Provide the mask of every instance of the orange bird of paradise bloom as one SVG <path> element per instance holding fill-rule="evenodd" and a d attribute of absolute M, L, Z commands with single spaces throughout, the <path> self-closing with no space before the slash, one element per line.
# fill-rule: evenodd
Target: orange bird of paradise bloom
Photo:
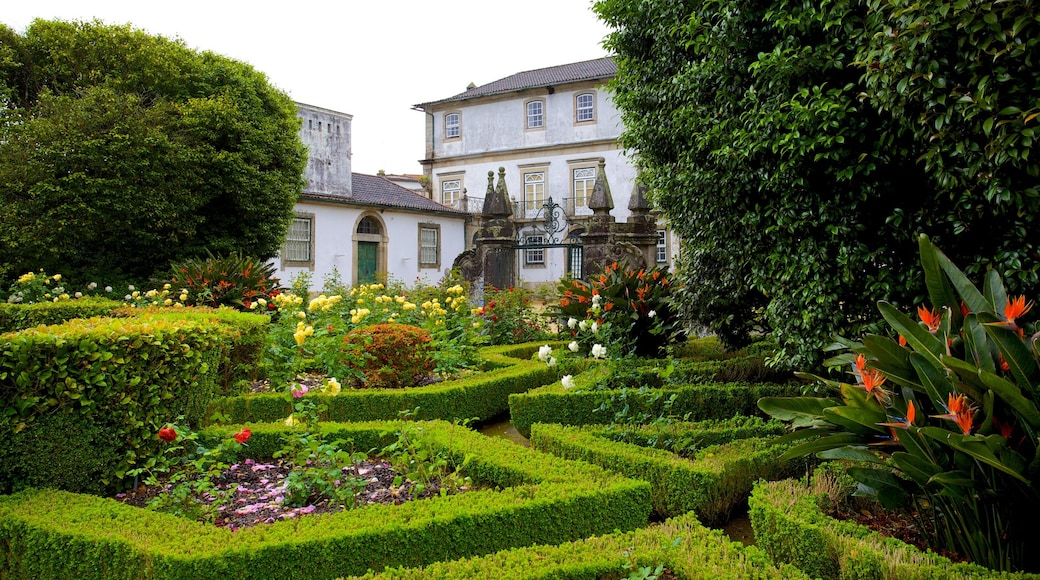
<path fill-rule="evenodd" d="M 938 311 L 930 310 L 922 306 L 918 307 L 918 314 L 923 322 L 926 324 L 930 332 L 934 333 L 938 331 L 941 320 L 941 315 Z"/>
<path fill-rule="evenodd" d="M 880 426 L 885 426 L 893 428 L 909 429 L 914 423 L 916 416 L 916 410 L 913 401 L 910 401 L 907 409 L 905 420 L 903 421 L 879 423 Z M 895 435 L 894 430 L 892 435 Z"/>
<path fill-rule="evenodd" d="M 948 402 L 946 406 L 948 413 L 943 415 L 937 415 L 936 418 L 947 419 L 955 422 L 961 428 L 963 435 L 969 435 L 973 425 L 973 418 L 975 409 L 969 402 L 964 394 L 955 395 L 951 392 L 948 396 Z"/>
<path fill-rule="evenodd" d="M 1031 301 L 1027 304 L 1025 300 L 1025 296 L 1022 295 L 1013 300 L 1009 299 L 1004 307 L 1004 316 L 1008 323 L 1015 324 L 1015 320 L 1027 314 L 1033 306 L 1033 302 Z"/>

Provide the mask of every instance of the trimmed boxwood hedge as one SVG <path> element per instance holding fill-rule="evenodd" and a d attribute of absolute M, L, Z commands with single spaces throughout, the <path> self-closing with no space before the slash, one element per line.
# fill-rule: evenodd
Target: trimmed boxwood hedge
<path fill-rule="evenodd" d="M 804 573 L 789 565 L 775 566 L 761 550 L 729 541 L 722 532 L 703 527 L 693 515 L 684 515 L 663 523 L 631 532 L 606 535 L 553 546 L 542 545 L 501 551 L 487 556 L 437 563 L 421 568 L 395 568 L 364 575 L 358 580 L 415 580 L 452 578 L 511 580 L 541 578 L 561 580 L 600 580 L 604 578 L 627 578 L 635 569 L 647 567 L 653 571 L 659 564 L 685 580 L 747 579 L 808 579 Z"/>
<path fill-rule="evenodd" d="M 772 439 L 780 427 L 772 423 L 758 422 L 757 426 L 740 418 L 728 421 L 673 424 L 665 428 L 648 426 L 638 430 L 642 437 L 651 437 L 656 430 L 658 436 L 690 440 L 701 438 L 692 458 L 683 457 L 671 451 L 612 440 L 618 433 L 616 429 L 603 426 L 568 427 L 551 424 L 535 424 L 532 429 L 531 443 L 535 448 L 569 459 L 580 459 L 652 484 L 651 498 L 656 516 L 668 517 L 694 511 L 702 522 L 712 526 L 725 524 L 734 508 L 744 503 L 756 480 L 785 478 L 805 471 L 805 461 L 779 462 L 778 458 L 784 449 L 773 444 Z"/>
<path fill-rule="evenodd" d="M 837 520 L 826 515 L 820 506 L 828 501 L 826 492 L 816 490 L 806 481 L 785 480 L 757 483 L 749 500 L 749 512 L 757 545 L 770 554 L 774 561 L 789 563 L 803 570 L 811 576 L 826 579 L 853 578 L 903 578 L 926 579 L 971 578 L 1040 578 L 1038 574 L 1016 574 L 1000 573 L 973 564 L 957 563 L 931 552 L 925 552 L 894 538 L 885 537 L 855 522 Z"/>
<path fill-rule="evenodd" d="M 157 447 L 156 430 L 168 421 L 183 414 L 190 424 L 199 424 L 208 405 L 219 389 L 215 375 L 228 337 L 224 327 L 206 320 L 161 316 L 154 319 L 128 318 L 73 319 L 61 325 L 43 326 L 0 335 L 0 492 L 39 485 L 59 485 L 74 491 L 99 492 L 118 485 L 125 472 Z M 60 450 L 60 454 L 80 458 L 66 463 L 84 471 L 69 471 L 56 476 L 57 464 L 67 461 L 37 452 L 40 448 Z"/>
<path fill-rule="evenodd" d="M 491 489 L 394 505 L 373 505 L 330 515 L 303 518 L 232 531 L 122 504 L 110 499 L 51 490 L 31 490 L 0 498 L 0 567 L 9 578 L 129 579 L 332 578 L 395 566 L 418 566 L 540 543 L 555 544 L 619 530 L 633 530 L 646 524 L 650 512 L 649 485 L 580 462 L 566 461 L 446 422 L 418 422 L 429 445 L 446 449 L 465 462 L 465 473 Z M 323 426 L 361 446 L 386 440 L 387 432 L 402 428 L 401 421 Z M 249 425 L 254 434 L 247 447 L 252 454 L 264 450 L 287 429 L 282 425 Z M 228 436 L 242 425 L 208 429 L 206 437 Z"/>
<path fill-rule="evenodd" d="M 107 316 L 123 306 L 123 302 L 97 297 L 86 297 L 74 300 L 60 300 L 56 302 L 44 302 L 28 304 L 11 304 L 4 302 L 0 302 L 0 333 L 12 332 L 42 325 L 51 325 L 60 324 L 71 319 Z"/>
<path fill-rule="evenodd" d="M 446 381 L 426 386 L 394 389 L 345 389 L 337 396 L 312 395 L 328 406 L 327 412 L 321 417 L 325 420 L 343 421 L 394 420 L 403 411 L 409 411 L 419 408 L 419 418 L 425 419 L 466 420 L 475 418 L 479 421 L 485 421 L 508 411 L 508 396 L 547 384 L 558 379 L 556 371 L 545 364 L 531 358 L 542 343 L 482 348 L 481 354 L 485 361 L 485 371 L 456 380 Z M 286 418 L 291 410 L 291 403 L 284 393 L 267 393 L 221 398 L 214 401 L 207 416 L 219 411 L 234 423 L 276 421 Z"/>
<path fill-rule="evenodd" d="M 526 437 L 530 437 L 531 427 L 534 423 L 553 423 L 565 425 L 591 425 L 612 422 L 616 412 L 626 407 L 631 415 L 646 413 L 653 417 L 666 415 L 694 421 L 729 418 L 736 415 L 763 416 L 757 405 L 758 398 L 769 396 L 798 396 L 801 386 L 791 383 L 780 384 L 766 383 L 685 384 L 664 386 L 660 388 L 616 390 L 585 390 L 580 387 L 594 383 L 595 372 L 588 372 L 575 376 L 576 387 L 567 391 L 559 382 L 525 392 L 510 395 L 508 401 L 511 420 L 515 428 Z"/>

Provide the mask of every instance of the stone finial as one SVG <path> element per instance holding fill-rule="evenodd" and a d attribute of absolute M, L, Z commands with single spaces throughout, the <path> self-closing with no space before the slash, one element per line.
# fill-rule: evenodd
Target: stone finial
<path fill-rule="evenodd" d="M 512 215 L 512 211 L 505 180 L 505 167 L 500 167 L 497 187 L 493 184 L 494 178 L 494 172 L 490 170 L 488 176 L 489 180 L 487 193 L 485 199 L 482 216 L 489 217 L 508 217 Z"/>
<path fill-rule="evenodd" d="M 594 215 L 608 214 L 614 208 L 614 204 L 605 172 L 605 162 L 604 158 L 600 158 L 598 164 L 598 169 L 591 197 L 589 201 L 589 206 L 593 211 Z"/>
<path fill-rule="evenodd" d="M 628 206 L 628 209 L 634 214 L 644 214 L 648 213 L 650 209 L 650 205 L 646 198 L 646 194 L 647 188 L 639 183 L 637 178 Z"/>

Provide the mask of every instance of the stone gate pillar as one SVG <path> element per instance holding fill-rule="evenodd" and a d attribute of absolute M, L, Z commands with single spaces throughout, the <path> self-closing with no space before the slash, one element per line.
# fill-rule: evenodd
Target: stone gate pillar
<path fill-rule="evenodd" d="M 513 219 L 513 212 L 506 185 L 504 167 L 500 167 L 497 187 L 494 186 L 494 172 L 488 171 L 488 187 L 482 212 L 482 225 L 478 233 L 476 241 L 482 265 L 484 287 L 506 288 L 514 286 L 516 282 L 516 235 Z"/>

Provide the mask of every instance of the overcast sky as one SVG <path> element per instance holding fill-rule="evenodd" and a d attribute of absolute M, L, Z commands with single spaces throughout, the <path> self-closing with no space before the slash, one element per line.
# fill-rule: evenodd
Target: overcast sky
<path fill-rule="evenodd" d="M 591 0 L 527 0 L 520 2 L 489 0 L 354 0 L 274 3 L 185 0 L 178 2 L 95 0 L 26 0 L 5 3 L 0 21 L 20 32 L 34 19 L 99 20 L 113 24 L 128 24 L 155 34 L 182 39 L 189 47 L 216 52 L 248 63 L 266 74 L 272 83 L 297 101 L 353 115 L 353 171 L 364 173 L 421 173 L 418 161 L 424 154 L 424 113 L 411 110 L 411 105 L 445 98 L 462 92 L 471 81 L 480 86 L 513 73 L 607 56 L 601 42 L 609 29 L 591 12 Z"/>

